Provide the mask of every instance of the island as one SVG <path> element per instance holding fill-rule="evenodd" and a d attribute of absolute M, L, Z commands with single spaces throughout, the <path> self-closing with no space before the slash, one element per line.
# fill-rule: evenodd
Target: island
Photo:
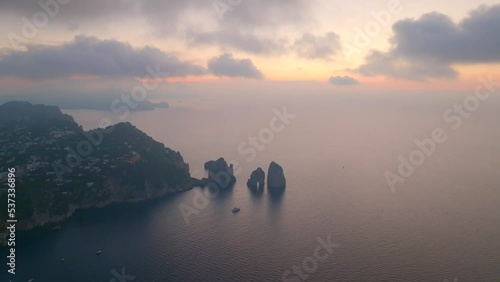
<path fill-rule="evenodd" d="M 15 168 L 16 184 L 16 230 L 28 230 L 44 225 L 57 223 L 71 217 L 76 210 L 98 207 L 104 207 L 115 203 L 143 201 L 185 191 L 204 184 L 203 181 L 192 178 L 189 171 L 189 165 L 185 163 L 181 154 L 156 141 L 129 123 L 125 122 L 103 128 L 86 131 L 70 116 L 62 113 L 58 107 L 32 104 L 27 102 L 8 102 L 0 106 L 0 181 L 5 184 L 9 168 Z M 0 231 L 6 231 L 7 209 L 3 207 L 0 211 Z M 7 190 L 5 185 L 0 190 L 0 202 L 7 203 Z"/>

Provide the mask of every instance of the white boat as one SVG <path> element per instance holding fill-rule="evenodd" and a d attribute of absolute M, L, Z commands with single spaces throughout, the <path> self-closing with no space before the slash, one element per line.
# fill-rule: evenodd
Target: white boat
<path fill-rule="evenodd" d="M 61 262 L 64 262 L 65 260 L 65 258 L 63 258 L 62 257 Z"/>
<path fill-rule="evenodd" d="M 100 255 L 102 252 L 103 251 L 99 250 L 96 252 L 96 255 Z"/>
<path fill-rule="evenodd" d="M 239 212 L 240 210 L 241 209 L 236 207 L 232 209 L 232 212 L 235 213 Z"/>

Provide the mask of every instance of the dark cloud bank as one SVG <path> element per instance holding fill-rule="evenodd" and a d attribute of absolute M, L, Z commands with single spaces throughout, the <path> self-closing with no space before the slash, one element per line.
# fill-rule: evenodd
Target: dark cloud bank
<path fill-rule="evenodd" d="M 57 46 L 29 46 L 27 50 L 22 52 L 12 52 L 0 57 L 0 76 L 14 76 L 32 79 L 48 79 L 66 77 L 74 75 L 89 75 L 114 77 L 121 76 L 135 76 L 142 77 L 148 74 L 146 69 L 148 66 L 154 69 L 158 66 L 165 77 L 173 76 L 203 75 L 207 70 L 190 62 L 182 61 L 174 56 L 154 47 L 145 47 L 137 50 L 128 44 L 113 40 L 100 40 L 94 37 L 78 36 L 71 42 Z"/>
<path fill-rule="evenodd" d="M 360 66 L 358 70 L 361 74 L 369 76 L 380 75 L 385 75 L 397 78 L 416 80 L 425 80 L 430 78 L 453 79 L 459 75 L 453 66 L 459 64 L 494 63 L 500 62 L 500 5 L 489 6 L 483 5 L 470 12 L 468 16 L 462 20 L 458 24 L 453 22 L 450 17 L 436 12 L 425 14 L 417 20 L 407 19 L 399 21 L 393 25 L 394 36 L 391 40 L 392 47 L 386 52 L 374 51 L 368 56 L 365 64 Z"/>
<path fill-rule="evenodd" d="M 260 79 L 264 77 L 260 70 L 258 70 L 250 59 L 235 59 L 232 54 L 226 53 L 216 57 L 210 59 L 208 63 L 208 68 L 211 72 L 217 76 L 238 77 L 243 77 Z"/>

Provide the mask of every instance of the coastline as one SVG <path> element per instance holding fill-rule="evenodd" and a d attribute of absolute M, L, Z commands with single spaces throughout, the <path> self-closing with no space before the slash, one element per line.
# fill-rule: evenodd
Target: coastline
<path fill-rule="evenodd" d="M 198 187 L 199 188 L 205 186 L 208 182 L 207 178 L 200 179 L 192 178 L 189 183 L 172 187 L 165 186 L 158 192 L 147 195 L 144 197 L 138 197 L 125 199 L 113 198 L 103 202 L 81 205 L 70 205 L 68 212 L 62 215 L 52 216 L 46 213 L 37 215 L 26 220 L 21 220 L 16 223 L 16 231 L 27 232 L 44 228 L 54 227 L 71 219 L 76 212 L 94 209 L 100 209 L 117 205 L 124 204 L 124 205 L 151 201 L 186 192 Z M 0 233 L 0 248 L 7 247 L 7 237 L 8 233 L 6 230 L 5 233 Z M 118 189 L 123 187 L 117 187 Z"/>

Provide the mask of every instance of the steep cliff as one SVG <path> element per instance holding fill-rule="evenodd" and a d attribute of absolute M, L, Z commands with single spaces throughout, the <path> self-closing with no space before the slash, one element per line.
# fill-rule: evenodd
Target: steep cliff
<path fill-rule="evenodd" d="M 103 207 L 114 203 L 142 201 L 188 190 L 197 185 L 198 181 L 190 177 L 189 166 L 184 161 L 180 153 L 172 150 L 159 143 L 129 123 L 122 123 L 85 132 L 69 115 L 62 114 L 58 108 L 21 102 L 10 102 L 0 106 L 0 182 L 5 183 L 7 168 L 16 168 L 16 217 L 18 230 L 28 230 L 38 226 L 61 221 L 68 218 L 77 210 L 95 207 Z M 8 215 L 6 208 L 0 208 L 0 224 L 5 224 Z M 7 189 L 0 189 L 0 202 L 7 203 Z M 6 225 L 0 225 L 2 231 Z"/>

